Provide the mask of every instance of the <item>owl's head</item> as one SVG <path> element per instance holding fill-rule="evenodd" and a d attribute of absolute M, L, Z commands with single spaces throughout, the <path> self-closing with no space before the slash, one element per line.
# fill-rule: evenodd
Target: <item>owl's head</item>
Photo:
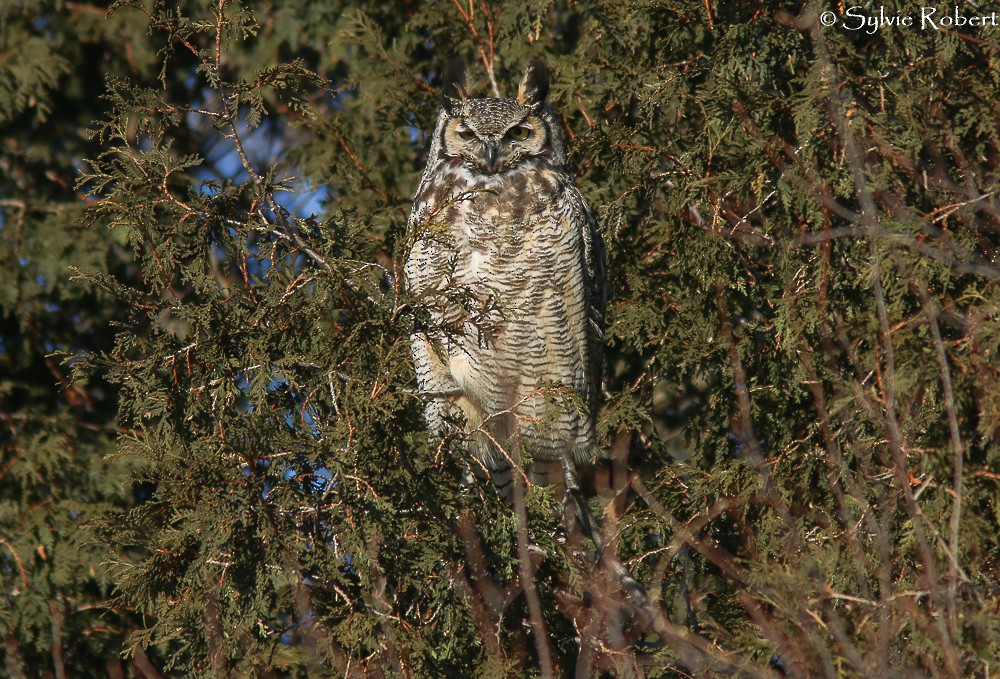
<path fill-rule="evenodd" d="M 494 175 L 516 167 L 531 159 L 547 157 L 556 164 L 564 162 L 561 137 L 553 115 L 546 107 L 549 84 L 548 70 L 542 62 L 534 61 L 528 67 L 514 99 L 470 98 L 465 83 L 465 67 L 461 61 L 453 61 L 445 71 L 444 78 L 442 120 L 439 120 L 440 150 L 446 156 L 458 160 L 471 171 L 488 175 Z"/>

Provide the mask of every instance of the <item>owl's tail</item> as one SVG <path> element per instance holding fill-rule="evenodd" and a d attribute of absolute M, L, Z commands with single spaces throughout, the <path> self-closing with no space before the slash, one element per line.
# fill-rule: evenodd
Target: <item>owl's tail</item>
<path fill-rule="evenodd" d="M 575 464 L 565 456 L 560 456 L 560 461 L 534 462 L 526 472 L 529 482 L 538 485 L 548 485 L 560 482 L 564 485 L 565 500 L 572 503 L 573 513 L 584 537 L 590 539 L 595 547 L 594 561 L 608 569 L 637 607 L 644 608 L 648 603 L 648 598 L 642 585 L 618 559 L 614 554 L 606 550 L 603 537 L 594 520 L 580 486 L 578 470 Z M 508 466 L 487 470 L 482 467 L 473 470 L 473 474 L 482 480 L 491 480 L 508 502 L 513 503 L 515 489 L 514 476 L 526 473 Z"/>
<path fill-rule="evenodd" d="M 595 546 L 595 563 L 602 564 L 613 574 L 629 597 L 640 607 L 645 607 L 649 602 L 643 586 L 618 559 L 615 555 L 605 550 L 604 541 L 600 531 L 596 529 L 592 516 L 581 491 L 576 468 L 567 458 L 561 457 L 561 463 L 564 483 L 567 497 L 573 500 L 576 515 L 583 535 L 591 540 Z"/>
<path fill-rule="evenodd" d="M 645 608 L 649 602 L 643 586 L 617 558 L 614 554 L 606 550 L 604 540 L 594 521 L 581 490 L 577 465 L 564 454 L 558 460 L 534 461 L 525 471 L 510 464 L 491 464 L 489 468 L 480 464 L 470 466 L 471 474 L 483 481 L 492 481 L 506 500 L 513 505 L 516 486 L 520 485 L 522 494 L 524 485 L 515 483 L 515 475 L 523 476 L 534 485 L 548 485 L 560 482 L 564 485 L 564 500 L 572 503 L 573 511 L 583 536 L 591 540 L 595 547 L 594 562 L 608 569 L 637 608 Z M 602 452 L 588 458 L 604 457 Z"/>

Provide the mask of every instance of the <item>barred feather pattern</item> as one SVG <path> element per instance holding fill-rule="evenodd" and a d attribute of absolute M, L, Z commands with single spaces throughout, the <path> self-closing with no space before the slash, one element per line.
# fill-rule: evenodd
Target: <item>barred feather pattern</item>
<path fill-rule="evenodd" d="M 473 456 L 500 486 L 509 481 L 511 465 L 530 460 L 525 470 L 533 482 L 544 483 L 562 458 L 580 466 L 601 455 L 595 436 L 595 417 L 600 395 L 603 334 L 606 292 L 603 247 L 594 214 L 572 179 L 556 117 L 549 108 L 523 106 L 516 100 L 475 99 L 439 113 L 424 174 L 416 193 L 408 225 L 410 246 L 404 270 L 409 290 L 430 310 L 431 323 L 413 333 L 412 346 L 419 388 L 425 397 L 428 427 L 443 435 L 464 420 L 464 433 Z M 483 172 L 482 159 L 471 157 L 483 144 L 462 145 L 449 128 L 457 116 L 483 138 L 503 145 L 502 131 L 528 119 L 533 133 L 545 136 L 529 154 L 508 153 L 509 164 Z"/>

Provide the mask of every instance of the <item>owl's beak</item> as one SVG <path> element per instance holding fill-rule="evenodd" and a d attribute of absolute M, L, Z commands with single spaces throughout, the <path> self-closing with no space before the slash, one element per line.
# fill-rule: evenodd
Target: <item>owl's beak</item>
<path fill-rule="evenodd" d="M 484 155 L 486 162 L 488 171 L 492 173 L 496 171 L 496 164 L 498 153 L 496 143 L 487 140 L 484 145 Z"/>

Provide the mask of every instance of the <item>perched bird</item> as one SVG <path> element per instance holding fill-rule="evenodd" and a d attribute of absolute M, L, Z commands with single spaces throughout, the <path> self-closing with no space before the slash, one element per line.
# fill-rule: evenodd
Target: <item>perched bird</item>
<path fill-rule="evenodd" d="M 557 118 L 547 103 L 550 76 L 543 63 L 535 61 L 528 67 L 515 98 L 471 98 L 465 85 L 465 66 L 455 61 L 445 72 L 442 105 L 431 140 L 429 156 L 409 218 L 405 275 L 409 290 L 430 311 L 431 323 L 413 333 L 412 344 L 419 389 L 426 399 L 426 419 L 431 429 L 444 434 L 461 421 L 481 477 L 488 471 L 500 487 L 510 482 L 512 467 L 520 468 L 531 481 L 544 484 L 555 471 L 564 475 L 602 455 L 595 436 L 595 416 L 599 403 L 606 290 L 603 246 L 594 214 L 574 182 Z"/>

